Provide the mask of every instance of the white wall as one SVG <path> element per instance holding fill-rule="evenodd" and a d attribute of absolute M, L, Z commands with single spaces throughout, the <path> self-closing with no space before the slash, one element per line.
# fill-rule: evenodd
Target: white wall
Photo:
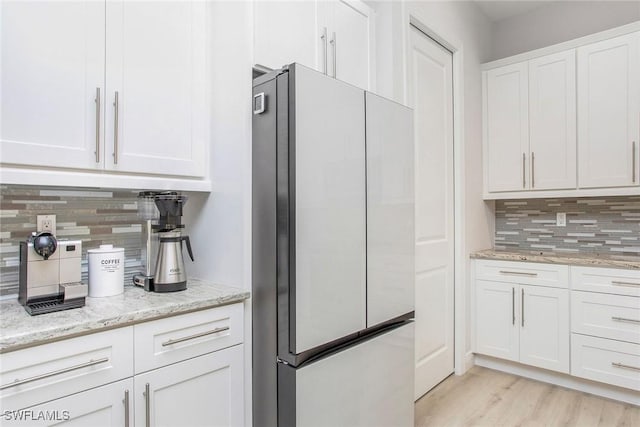
<path fill-rule="evenodd" d="M 466 326 L 465 353 L 471 351 L 471 322 L 470 309 L 471 293 L 469 253 L 481 249 L 491 247 L 494 222 L 493 206 L 482 201 L 482 98 L 480 65 L 488 60 L 490 49 L 491 24 L 474 2 L 461 1 L 451 2 L 430 2 L 407 2 L 406 11 L 432 31 L 457 49 L 462 60 L 460 67 L 461 80 L 455 83 L 462 89 L 463 105 L 460 110 L 463 122 L 461 140 L 453 143 L 463 145 L 462 189 L 463 193 L 462 208 L 464 217 L 462 230 L 458 230 L 463 236 L 462 248 L 465 305 L 464 310 L 464 322 Z"/>
<path fill-rule="evenodd" d="M 196 260 L 189 270 L 191 276 L 207 279 L 230 286 L 250 288 L 250 214 L 251 150 L 251 111 L 252 59 L 253 43 L 251 3 L 239 1 L 215 1 L 210 4 L 211 21 L 210 32 L 210 82 L 212 86 L 210 94 L 211 115 L 212 119 L 210 153 L 211 179 L 214 189 L 211 194 L 192 193 L 185 209 L 187 213 L 185 220 L 190 234 Z"/>
<path fill-rule="evenodd" d="M 516 16 L 494 23 L 491 42 L 493 46 L 490 60 L 498 59 L 535 49 L 548 46 L 640 20 L 640 1 L 599 1 L 568 1 L 554 2 L 524 14 Z"/>
<path fill-rule="evenodd" d="M 210 153 L 211 177 L 214 189 L 211 194 L 191 193 L 190 199 L 185 207 L 185 220 L 194 251 L 195 263 L 187 266 L 189 276 L 206 279 L 222 284 L 247 289 L 251 288 L 250 230 L 251 218 L 251 109 L 253 47 L 252 4 L 246 1 L 215 1 L 209 4 L 210 19 L 210 82 L 212 86 L 210 94 L 211 115 L 212 119 Z M 248 300 L 245 304 L 245 398 L 246 426 L 251 424 L 251 308 Z"/>

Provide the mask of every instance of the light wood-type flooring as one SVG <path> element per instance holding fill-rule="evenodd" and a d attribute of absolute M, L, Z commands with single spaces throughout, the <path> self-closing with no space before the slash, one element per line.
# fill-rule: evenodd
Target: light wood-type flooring
<path fill-rule="evenodd" d="M 580 427 L 603 426 L 619 426 L 640 427 L 640 407 L 611 400 L 513 375 L 476 366 L 463 376 L 452 375 L 416 402 L 415 407 L 415 426 L 571 426 Z"/>

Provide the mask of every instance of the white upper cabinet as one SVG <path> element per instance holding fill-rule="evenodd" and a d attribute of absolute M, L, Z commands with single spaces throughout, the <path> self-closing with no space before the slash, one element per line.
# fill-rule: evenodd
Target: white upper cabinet
<path fill-rule="evenodd" d="M 524 190 L 531 186 L 528 178 L 529 166 L 528 72 L 527 63 L 519 63 L 486 71 L 484 84 L 485 98 L 485 179 L 486 188 L 491 192 Z"/>
<path fill-rule="evenodd" d="M 302 1 L 258 1 L 254 1 L 254 63 L 275 69 L 291 63 L 296 62 L 319 71 L 325 72 L 325 57 L 322 51 L 324 44 L 317 21 L 318 1 L 314 0 Z"/>
<path fill-rule="evenodd" d="M 373 11 L 361 1 L 341 0 L 323 3 L 329 8 L 329 44 L 331 56 L 328 61 L 331 65 L 331 76 L 364 89 L 373 90 L 371 82 L 372 60 L 372 45 L 373 34 L 372 29 Z"/>
<path fill-rule="evenodd" d="M 0 3 L 1 60 L 2 64 L 0 100 L 1 115 L 0 136 L 1 144 L 0 161 L 4 164 L 16 164 L 46 167 L 102 168 L 101 155 L 102 133 L 95 128 L 103 121 L 103 96 L 99 104 L 95 103 L 97 90 L 104 94 L 105 16 L 104 5 L 93 1 L 53 2 L 12 1 Z"/>
<path fill-rule="evenodd" d="M 275 69 L 290 63 L 297 62 L 361 88 L 371 90 L 373 85 L 374 57 L 374 11 L 363 2 L 358 0 L 333 0 L 331 1 L 280 1 L 274 2 L 254 1 L 254 63 Z"/>
<path fill-rule="evenodd" d="M 529 61 L 529 139 L 530 161 L 530 188 L 536 190 L 569 189 L 576 187 L 576 90 L 575 67 L 575 49 L 546 56 Z"/>
<path fill-rule="evenodd" d="M 197 1 L 137 2 L 88 0 L 68 2 L 14 1 L 1 3 L 2 68 L 1 119 L 3 182 L 23 183 L 22 177 L 28 176 L 29 185 L 97 185 L 107 187 L 142 186 L 152 188 L 180 187 L 182 177 L 194 182 L 194 188 L 204 189 L 194 178 L 206 177 L 209 130 L 207 67 L 207 3 Z M 22 166 L 39 166 L 36 170 Z"/>
<path fill-rule="evenodd" d="M 638 23 L 504 59 L 485 65 L 483 73 L 484 155 L 484 199 L 503 199 L 525 197 L 574 197 L 636 195 L 640 192 L 640 35 Z"/>
<path fill-rule="evenodd" d="M 205 150 L 208 138 L 207 122 L 206 45 L 206 3 L 197 1 L 143 2 L 108 2 L 107 9 L 106 131 L 106 166 L 117 171 L 188 176 L 204 176 Z"/>
<path fill-rule="evenodd" d="M 578 49 L 578 125 L 579 187 L 585 188 L 634 186 L 638 184 L 640 117 L 640 33 L 634 33 L 588 45 Z"/>

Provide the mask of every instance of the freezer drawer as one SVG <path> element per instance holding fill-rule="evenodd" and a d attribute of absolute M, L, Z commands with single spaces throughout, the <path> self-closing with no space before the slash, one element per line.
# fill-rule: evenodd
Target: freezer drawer
<path fill-rule="evenodd" d="M 296 369 L 279 363 L 279 427 L 294 426 L 298 427 L 355 426 L 414 426 L 413 392 L 414 324 L 408 323 L 325 358 Z"/>

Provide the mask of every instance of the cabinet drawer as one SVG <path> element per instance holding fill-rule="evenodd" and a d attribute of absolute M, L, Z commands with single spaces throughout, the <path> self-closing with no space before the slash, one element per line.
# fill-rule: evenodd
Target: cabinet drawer
<path fill-rule="evenodd" d="M 476 260 L 476 278 L 481 279 L 514 283 L 564 288 L 568 288 L 569 278 L 569 271 L 568 266 L 563 265 L 507 261 Z"/>
<path fill-rule="evenodd" d="M 635 390 L 640 390 L 640 345 L 577 334 L 572 334 L 572 361 L 571 375 L 606 383 Z"/>
<path fill-rule="evenodd" d="M 622 295 L 640 296 L 640 270 L 632 270 L 571 266 L 571 289 Z"/>
<path fill-rule="evenodd" d="M 635 343 L 640 344 L 640 298 L 627 296 L 613 295 L 605 295 L 596 293 L 577 291 L 572 291 L 572 332 Z"/>
<path fill-rule="evenodd" d="M 2 409 L 16 409 L 23 408 L 128 377 L 133 375 L 133 358 L 131 350 L 133 343 L 133 327 L 127 327 L 70 339 L 7 353 L 0 355 L 0 394 L 2 401 Z"/>
<path fill-rule="evenodd" d="M 144 323 L 134 326 L 135 346 L 135 370 L 136 374 L 235 345 L 243 341 L 243 304 L 239 303 Z"/>

